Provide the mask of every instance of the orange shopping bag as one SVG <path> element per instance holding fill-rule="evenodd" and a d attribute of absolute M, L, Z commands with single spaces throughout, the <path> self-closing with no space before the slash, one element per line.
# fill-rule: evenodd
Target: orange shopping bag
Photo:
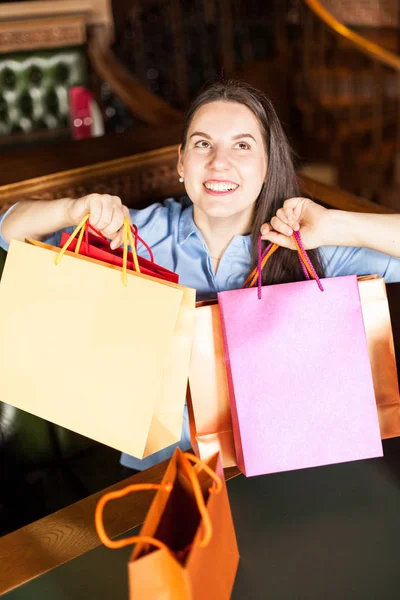
<path fill-rule="evenodd" d="M 400 436 L 400 400 L 397 369 L 389 307 L 387 297 L 385 281 L 377 277 L 360 277 L 359 282 L 359 289 L 372 373 L 381 435 L 382 439 Z"/>
<path fill-rule="evenodd" d="M 181 452 L 178 447 L 171 459 L 161 484 L 133 484 L 119 491 L 107 493 L 100 500 L 95 511 L 95 523 L 100 540 L 109 548 L 119 548 L 135 543 L 135 547 L 128 564 L 129 587 L 131 600 L 226 600 L 230 598 L 236 574 L 239 556 L 228 497 L 221 464 L 217 453 L 204 464 L 191 454 Z M 103 509 L 107 502 L 135 491 L 153 489 L 157 491 L 139 535 L 129 538 L 113 541 L 106 534 L 103 522 Z"/>
<path fill-rule="evenodd" d="M 189 370 L 189 381 L 187 402 L 189 410 L 190 430 L 192 446 L 196 454 L 204 460 L 216 452 L 220 451 L 223 468 L 237 465 L 235 448 L 232 429 L 232 424 L 223 341 L 218 302 L 196 302 L 194 334 L 191 358 Z"/>

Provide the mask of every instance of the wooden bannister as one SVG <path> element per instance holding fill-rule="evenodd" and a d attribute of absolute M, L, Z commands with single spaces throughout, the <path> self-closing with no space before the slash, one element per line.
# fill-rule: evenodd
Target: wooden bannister
<path fill-rule="evenodd" d="M 94 164 L 6 185 L 0 186 L 0 213 L 19 200 L 33 197 L 48 200 L 65 197 L 79 197 L 91 192 L 106 193 L 120 196 L 125 204 L 131 207 L 142 208 L 152 203 L 170 197 L 179 197 L 185 195 L 184 186 L 179 182 L 176 167 L 178 146 L 175 145 L 152 151 Z M 388 213 L 392 210 L 365 199 L 315 181 L 303 175 L 298 175 L 302 193 L 327 207 L 358 212 Z"/>
<path fill-rule="evenodd" d="M 400 57 L 364 38 L 341 23 L 334 17 L 316 0 L 302 0 L 297 18 L 301 52 L 297 52 L 299 59 L 295 66 L 297 77 L 295 94 L 297 105 L 303 116 L 303 126 L 310 143 L 317 141 L 326 147 L 327 158 L 338 167 L 340 187 L 378 202 L 385 202 L 384 192 L 388 186 L 400 184 L 395 167 L 400 151 Z"/>

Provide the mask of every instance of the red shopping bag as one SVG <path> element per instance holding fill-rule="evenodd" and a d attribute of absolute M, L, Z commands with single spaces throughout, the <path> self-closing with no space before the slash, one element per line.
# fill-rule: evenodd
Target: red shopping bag
<path fill-rule="evenodd" d="M 123 263 L 123 248 L 118 248 L 111 250 L 109 240 L 99 232 L 89 225 L 89 226 L 96 234 L 91 233 L 86 229 L 84 238 L 79 249 L 79 254 L 111 264 L 122 267 Z M 132 227 L 136 247 L 138 239 L 145 246 L 148 251 L 150 256 L 150 260 L 138 256 L 138 261 L 140 268 L 142 274 L 149 275 L 169 282 L 178 283 L 179 275 L 155 263 L 151 249 L 138 234 L 136 225 Z M 63 247 L 70 236 L 67 232 L 62 232 L 60 247 Z M 69 245 L 68 250 L 75 251 L 79 240 L 75 238 Z M 127 260 L 127 268 L 131 270 L 135 270 L 133 260 Z"/>

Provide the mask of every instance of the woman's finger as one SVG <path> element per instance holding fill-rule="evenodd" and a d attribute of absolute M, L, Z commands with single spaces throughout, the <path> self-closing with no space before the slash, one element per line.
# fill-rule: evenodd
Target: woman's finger
<path fill-rule="evenodd" d="M 129 209 L 127 206 L 123 205 L 122 204 L 122 209 L 125 217 L 127 217 L 130 224 L 131 225 L 132 225 L 132 221 Z"/>
<path fill-rule="evenodd" d="M 97 228 L 98 230 L 102 231 L 110 222 L 112 217 L 113 207 L 110 196 L 108 195 L 93 194 L 89 198 L 89 208 L 90 216 L 89 220 L 90 224 Z"/>
<path fill-rule="evenodd" d="M 302 197 L 296 197 L 285 200 L 283 208 L 292 210 L 295 217 L 298 221 L 300 219 L 303 210 L 306 205 L 312 203 L 310 199 Z"/>
<path fill-rule="evenodd" d="M 124 213 L 121 207 L 117 207 L 113 210 L 110 223 L 101 230 L 108 238 L 120 230 L 123 225 L 124 221 Z"/>
<path fill-rule="evenodd" d="M 295 246 L 291 236 L 289 237 L 276 231 L 270 230 L 270 231 L 262 235 L 262 239 L 286 248 L 295 249 Z"/>
<path fill-rule="evenodd" d="M 273 229 L 277 232 L 287 236 L 292 236 L 293 232 L 293 229 L 285 222 L 276 216 L 274 216 L 271 220 L 271 225 Z"/>
<path fill-rule="evenodd" d="M 287 224 L 289 224 L 287 218 L 286 211 L 287 210 L 282 207 L 278 209 L 275 216 L 282 221 Z M 271 222 L 272 224 L 272 219 Z"/>
<path fill-rule="evenodd" d="M 88 211 L 90 216 L 89 218 L 89 222 L 93 227 L 97 228 L 102 215 L 102 200 L 100 194 L 90 194 L 85 198 L 85 202 L 87 213 Z"/>
<path fill-rule="evenodd" d="M 269 223 L 265 223 L 261 226 L 260 231 L 261 236 L 267 235 L 269 231 L 273 230 L 272 229 L 271 225 Z"/>
<path fill-rule="evenodd" d="M 287 209 L 284 209 L 286 217 L 286 221 L 288 225 L 292 228 L 293 231 L 298 231 L 300 227 L 300 225 L 294 213 L 294 210 L 290 208 L 285 208 Z"/>

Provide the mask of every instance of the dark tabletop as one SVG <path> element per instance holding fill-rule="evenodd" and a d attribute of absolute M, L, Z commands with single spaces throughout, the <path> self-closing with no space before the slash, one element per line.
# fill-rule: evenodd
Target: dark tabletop
<path fill-rule="evenodd" d="M 384 441 L 385 458 L 245 479 L 242 475 L 227 482 L 241 557 L 233 595 L 234 600 L 268 599 L 291 600 L 397 600 L 400 596 L 400 439 Z M 67 599 L 126 600 L 128 595 L 126 566 L 131 549 L 113 550 L 99 547 L 40 577 L 6 595 L 7 600 L 62 600 Z"/>

